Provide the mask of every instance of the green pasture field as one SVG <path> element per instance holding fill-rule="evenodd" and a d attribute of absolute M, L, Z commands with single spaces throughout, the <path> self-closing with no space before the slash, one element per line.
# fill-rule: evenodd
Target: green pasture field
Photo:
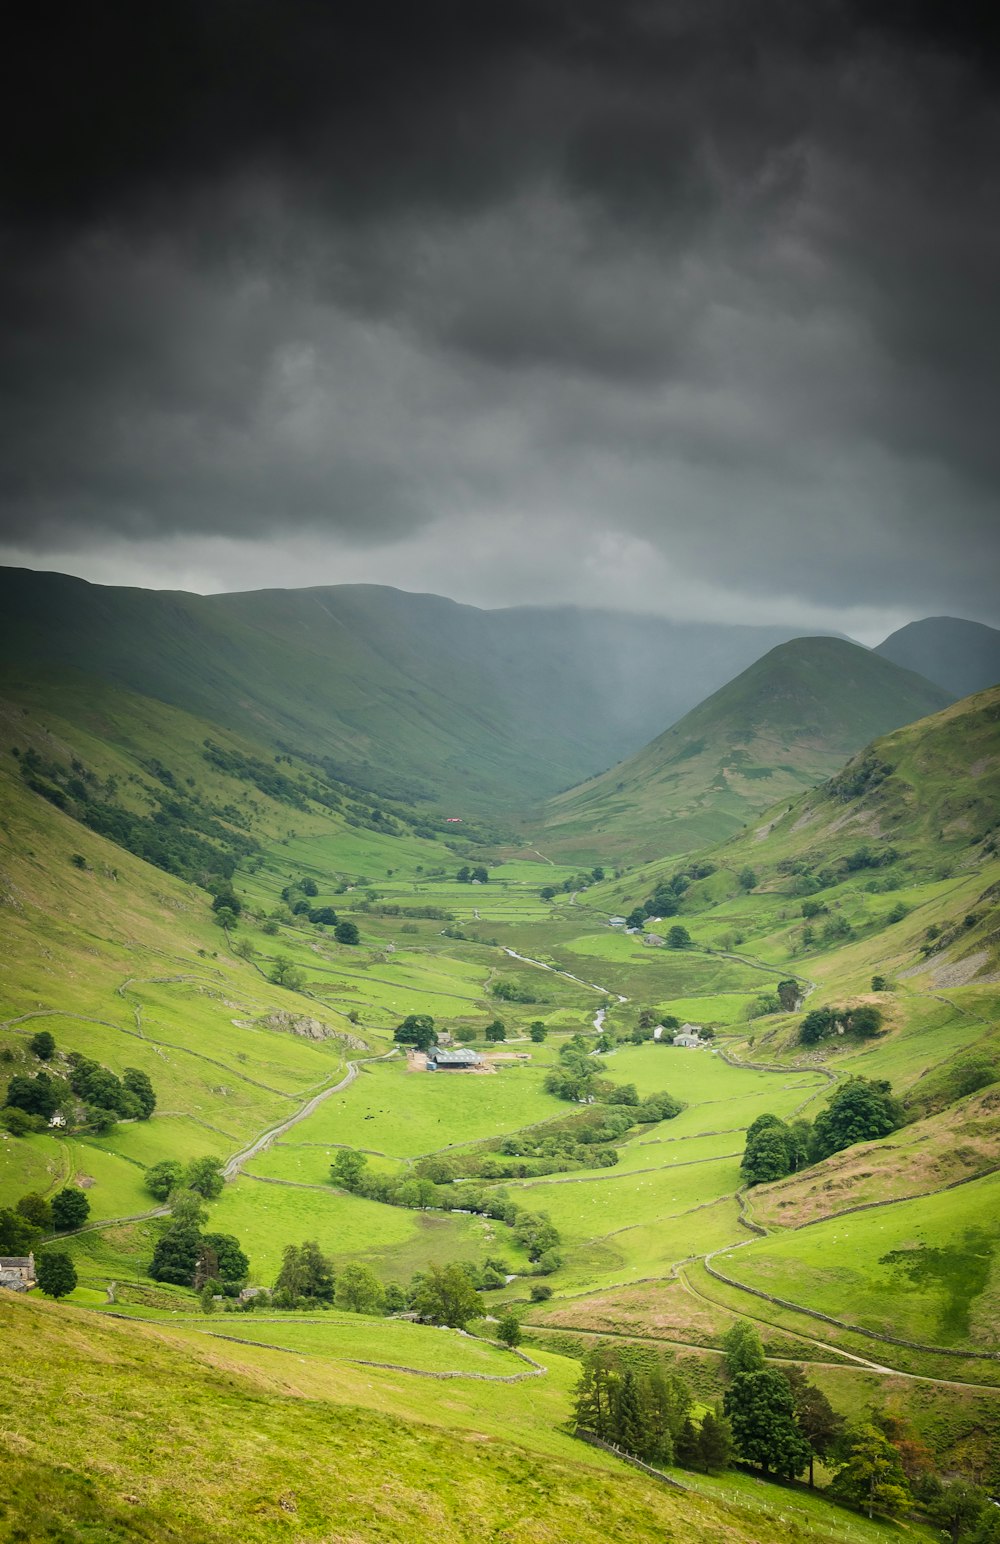
<path fill-rule="evenodd" d="M 502 1223 L 457 1213 L 424 1212 L 382 1204 L 333 1190 L 316 1190 L 244 1178 L 229 1186 L 210 1209 L 210 1228 L 238 1236 L 250 1259 L 252 1283 L 271 1286 L 277 1275 L 284 1246 L 314 1238 L 336 1264 L 363 1258 L 384 1281 L 408 1282 L 414 1272 L 436 1262 L 480 1258 L 497 1251 L 510 1258 L 514 1270 L 523 1266 L 525 1258 Z"/>
<path fill-rule="evenodd" d="M 295 1141 L 366 1148 L 401 1159 L 487 1138 L 568 1113 L 568 1106 L 542 1090 L 543 1069 L 532 1064 L 506 1064 L 493 1075 L 410 1072 L 402 1059 L 366 1066 L 357 1081 L 341 1094 L 334 1094 L 295 1129 Z"/>
<path fill-rule="evenodd" d="M 645 1223 L 654 1223 L 736 1191 L 740 1177 L 738 1160 L 717 1159 L 701 1164 L 621 1174 L 616 1170 L 601 1171 L 599 1175 L 569 1176 L 555 1180 L 508 1182 L 511 1197 L 533 1211 L 547 1212 L 568 1245 L 608 1235 L 610 1222 L 615 1228 Z"/>
<path fill-rule="evenodd" d="M 997 1350 L 995 1326 L 1000 1308 L 1000 1224 L 996 1221 L 1000 1199 L 1000 1176 L 989 1175 L 948 1192 L 828 1220 L 783 1236 L 757 1241 L 716 1263 L 731 1278 L 863 1327 L 935 1345 Z M 918 1276 L 879 1261 L 885 1254 L 906 1250 Z"/>
<path fill-rule="evenodd" d="M 121 1122 L 111 1132 L 94 1141 L 105 1149 L 141 1166 L 151 1166 L 166 1159 L 186 1163 L 192 1159 L 208 1155 L 223 1160 L 244 1145 L 243 1139 L 188 1115 L 174 1115 L 155 1112 L 149 1121 Z"/>
<path fill-rule="evenodd" d="M 302 1355 L 340 1361 L 373 1361 L 426 1371 L 474 1372 L 502 1378 L 527 1371 L 525 1364 L 500 1345 L 452 1329 L 331 1310 L 318 1322 L 304 1322 L 295 1315 L 215 1315 L 191 1325 L 215 1336 L 230 1336 L 294 1351 Z"/>
<path fill-rule="evenodd" d="M 657 1216 L 654 1221 L 629 1224 L 615 1228 L 597 1241 L 598 1251 L 595 1255 L 589 1243 L 567 1251 L 566 1269 L 559 1276 L 560 1289 L 572 1291 L 575 1287 L 607 1285 L 668 1275 L 676 1264 L 692 1255 L 699 1255 L 741 1240 L 746 1236 L 738 1221 L 738 1205 L 731 1195 L 713 1201 L 699 1201 L 688 1210 L 671 1215 Z"/>

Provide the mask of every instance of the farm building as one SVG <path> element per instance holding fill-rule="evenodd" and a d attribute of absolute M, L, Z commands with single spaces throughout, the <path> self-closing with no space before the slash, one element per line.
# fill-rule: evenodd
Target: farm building
<path fill-rule="evenodd" d="M 685 1024 L 674 1036 L 673 1042 L 675 1046 L 690 1048 L 698 1047 L 703 1043 L 700 1037 L 699 1026 Z"/>
<path fill-rule="evenodd" d="M 624 928 L 627 920 L 624 916 L 611 916 L 608 920 L 609 926 L 617 928 Z"/>
<path fill-rule="evenodd" d="M 470 1069 L 481 1065 L 482 1058 L 475 1052 L 469 1049 L 450 1049 L 438 1045 L 430 1048 L 426 1054 L 426 1067 L 427 1071 L 446 1070 L 458 1071 Z"/>
<path fill-rule="evenodd" d="M 657 947 L 664 945 L 664 940 L 662 936 L 647 931 L 643 936 L 643 941 L 646 946 Z"/>
<path fill-rule="evenodd" d="M 35 1285 L 35 1265 L 33 1252 L 26 1257 L 0 1257 L 0 1287 L 19 1292 L 26 1291 Z"/>

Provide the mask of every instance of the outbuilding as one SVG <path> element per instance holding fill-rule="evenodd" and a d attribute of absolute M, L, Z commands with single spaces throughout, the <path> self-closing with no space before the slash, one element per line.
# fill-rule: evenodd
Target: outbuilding
<path fill-rule="evenodd" d="M 426 1067 L 427 1071 L 446 1070 L 457 1071 L 471 1069 L 481 1065 L 482 1059 L 477 1053 L 467 1048 L 446 1048 L 439 1045 L 429 1048 L 426 1054 Z"/>
<path fill-rule="evenodd" d="M 34 1254 L 30 1253 L 27 1257 L 0 1257 L 0 1287 L 19 1292 L 25 1292 L 34 1286 L 36 1282 Z"/>

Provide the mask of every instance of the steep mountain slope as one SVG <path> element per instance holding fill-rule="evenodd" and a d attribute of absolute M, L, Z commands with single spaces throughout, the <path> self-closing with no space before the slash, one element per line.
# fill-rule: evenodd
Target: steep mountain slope
<path fill-rule="evenodd" d="M 719 627 L 579 610 L 533 608 L 483 611 L 438 597 L 363 585 L 208 597 L 95 586 L 66 576 L 0 569 L 0 656 L 7 681 L 42 663 L 57 671 L 69 667 L 177 706 L 285 749 L 328 757 L 338 775 L 379 792 L 449 802 L 463 816 L 470 810 L 510 811 L 541 799 L 631 751 L 792 631 L 784 628 Z"/>
<path fill-rule="evenodd" d="M 852 643 L 832 638 L 801 638 L 777 647 L 630 759 L 549 803 L 544 838 L 547 851 L 589 855 L 641 857 L 684 851 L 719 840 L 778 799 L 792 799 L 810 785 L 833 773 L 846 757 L 874 736 L 945 706 L 950 696 L 942 689 Z"/>
<path fill-rule="evenodd" d="M 962 697 L 985 689 L 1000 682 L 1000 631 L 976 622 L 950 617 L 934 617 L 911 623 L 886 638 L 874 651 L 881 656 L 936 683 L 955 697 Z"/>

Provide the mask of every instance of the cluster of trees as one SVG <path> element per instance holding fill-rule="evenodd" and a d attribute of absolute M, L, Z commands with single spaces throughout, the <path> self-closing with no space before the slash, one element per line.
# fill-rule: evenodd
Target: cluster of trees
<path fill-rule="evenodd" d="M 258 849 L 254 839 L 218 819 L 194 793 L 183 793 L 172 774 L 162 767 L 156 773 L 166 792 L 146 789 L 157 797 L 157 808 L 150 814 L 136 812 L 118 803 L 116 779 L 101 780 L 74 757 L 70 767 L 58 761 L 44 759 L 31 747 L 20 756 L 21 774 L 28 787 L 86 826 L 153 865 L 202 886 L 219 877 L 231 878 L 239 859 Z"/>
<path fill-rule="evenodd" d="M 748 1184 L 766 1183 L 783 1177 L 859 1142 L 875 1140 L 887 1136 L 904 1123 L 904 1111 L 887 1081 L 853 1077 L 836 1089 L 811 1126 L 805 1119 L 788 1123 L 769 1113 L 762 1114 L 748 1128 L 742 1168 Z"/>
<path fill-rule="evenodd" d="M 730 1382 L 724 1397 L 723 1410 L 730 1424 L 734 1455 L 759 1468 L 765 1476 L 773 1473 L 789 1480 L 807 1471 L 812 1485 L 814 1458 L 830 1456 L 845 1426 L 820 1389 L 810 1384 L 800 1368 L 778 1370 L 766 1367 L 760 1336 L 750 1324 L 737 1320 L 724 1339 L 725 1360 Z"/>
<path fill-rule="evenodd" d="M 495 980 L 489 987 L 490 994 L 502 1001 L 526 1004 L 533 1004 L 540 1001 L 532 990 L 511 979 L 502 977 Z"/>
<path fill-rule="evenodd" d="M 91 1210 L 86 1193 L 75 1187 L 65 1187 L 49 1199 L 37 1192 L 27 1193 L 18 1200 L 13 1208 L 0 1208 L 0 1255 L 25 1255 L 32 1251 L 48 1232 L 60 1233 L 71 1232 L 83 1226 Z"/>
<path fill-rule="evenodd" d="M 558 1269 L 562 1261 L 557 1249 L 561 1236 L 546 1213 L 533 1213 L 513 1202 L 505 1190 L 481 1190 L 474 1185 L 465 1184 L 456 1192 L 448 1159 L 441 1158 L 426 1159 L 412 1175 L 399 1176 L 375 1174 L 370 1171 L 366 1154 L 345 1148 L 338 1152 L 330 1168 L 331 1182 L 352 1193 L 388 1204 L 423 1209 L 460 1210 L 482 1214 L 503 1222 L 511 1228 L 514 1239 L 527 1253 L 536 1274 L 547 1275 Z"/>
<path fill-rule="evenodd" d="M 153 1280 L 200 1289 L 207 1308 L 216 1294 L 236 1295 L 249 1274 L 249 1262 L 237 1238 L 231 1235 L 202 1231 L 208 1215 L 203 1203 L 220 1195 L 224 1182 L 221 1169 L 214 1158 L 193 1159 L 185 1168 L 173 1161 L 165 1161 L 146 1170 L 146 1186 L 156 1198 L 170 1201 L 171 1215 L 155 1245 L 149 1273 Z"/>
<path fill-rule="evenodd" d="M 425 1052 L 438 1042 L 438 1037 L 433 1016 L 425 1014 L 412 1014 L 407 1016 L 394 1032 L 395 1043 L 410 1045 Z M 496 1018 L 483 1031 L 486 1042 L 501 1043 L 506 1040 L 506 1027 L 502 1019 Z M 545 1038 L 545 1026 L 538 1021 L 541 1034 L 532 1032 L 532 1039 L 537 1040 Z M 522 1000 L 536 1001 L 529 997 Z"/>
<path fill-rule="evenodd" d="M 560 1048 L 558 1065 L 547 1074 L 543 1085 L 546 1091 L 561 1099 L 577 1103 L 598 1103 L 627 1106 L 633 1110 L 632 1122 L 653 1123 L 675 1117 L 685 1106 L 666 1092 L 648 1096 L 642 1100 L 633 1084 L 619 1084 L 599 1076 L 587 1040 L 581 1035 L 574 1035 Z"/>
<path fill-rule="evenodd" d="M 126 1067 L 120 1077 L 98 1063 L 72 1051 L 65 1059 L 65 1074 L 46 1070 L 58 1052 L 54 1038 L 48 1031 L 40 1031 L 29 1042 L 33 1054 L 46 1065 L 33 1074 L 16 1074 L 10 1078 L 6 1092 L 2 1118 L 4 1127 L 11 1135 L 20 1136 L 45 1129 L 58 1111 L 68 1129 L 85 1128 L 99 1133 L 109 1131 L 119 1119 L 148 1120 L 156 1106 L 156 1095 L 148 1075 L 139 1069 Z"/>
<path fill-rule="evenodd" d="M 338 1272 L 314 1240 L 299 1245 L 286 1245 L 270 1303 L 280 1309 L 303 1309 L 333 1305 L 347 1311 L 374 1315 L 410 1312 L 431 1323 L 462 1329 L 485 1313 L 480 1290 L 505 1284 L 507 1267 L 501 1259 L 488 1259 L 481 1265 L 473 1261 L 432 1266 L 414 1275 L 406 1286 L 382 1282 L 366 1264 L 351 1261 Z M 516 1339 L 521 1337 L 515 1320 Z"/>
<path fill-rule="evenodd" d="M 694 881 L 709 877 L 716 872 L 716 866 L 710 862 L 694 863 L 685 870 L 676 871 L 670 878 L 659 881 L 651 894 L 631 911 L 627 920 L 628 926 L 641 929 L 649 918 L 665 919 L 676 915 L 684 895 Z M 756 877 L 749 869 L 743 872 L 752 877 L 751 886 L 756 883 Z"/>
<path fill-rule="evenodd" d="M 880 1033 L 884 1019 L 882 1011 L 875 1005 L 863 1004 L 853 1007 L 826 1006 L 812 1010 L 804 1016 L 799 1028 L 799 1039 L 804 1044 L 814 1044 L 834 1033 L 848 1033 L 863 1038 L 874 1038 Z M 872 980 L 883 980 L 880 976 Z"/>
<path fill-rule="evenodd" d="M 489 872 L 485 865 L 478 865 L 471 868 L 464 864 L 456 873 L 456 881 L 460 883 L 471 883 L 475 882 L 486 884 L 489 880 Z"/>
<path fill-rule="evenodd" d="M 834 1470 L 830 1494 L 873 1515 L 893 1516 L 917 1506 L 955 1541 L 966 1539 L 971 1544 L 999 1544 L 1000 1517 L 984 1492 L 961 1480 L 945 1485 L 936 1474 L 934 1457 L 904 1420 L 892 1411 L 872 1408 L 856 1423 L 849 1425 L 799 1367 L 768 1369 L 759 1337 L 753 1326 L 738 1320 L 724 1341 L 730 1384 L 722 1404 L 731 1427 L 734 1457 L 788 1480 L 807 1472 L 811 1486 L 816 1457 Z"/>
<path fill-rule="evenodd" d="M 517 1132 L 479 1147 L 468 1148 L 451 1158 L 430 1160 L 434 1171 L 432 1176 L 440 1180 L 466 1176 L 484 1179 L 521 1178 L 566 1171 L 582 1167 L 611 1167 L 617 1164 L 619 1156 L 614 1144 L 635 1124 L 634 1112 L 622 1106 L 594 1106 L 558 1122 Z"/>
<path fill-rule="evenodd" d="M 703 1453 L 700 1435 L 691 1420 L 692 1396 L 688 1383 L 660 1362 L 620 1348 L 603 1345 L 590 1349 L 583 1358 L 581 1375 L 574 1393 L 574 1413 L 577 1426 L 652 1464 L 688 1463 L 691 1467 L 724 1468 L 728 1460 L 730 1442 L 725 1421 L 714 1413 L 704 1419 L 708 1426 Z"/>

